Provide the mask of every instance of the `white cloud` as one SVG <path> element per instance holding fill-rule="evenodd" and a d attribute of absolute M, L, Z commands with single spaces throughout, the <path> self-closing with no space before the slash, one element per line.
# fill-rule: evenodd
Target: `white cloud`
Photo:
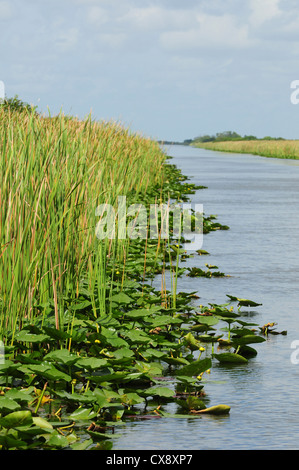
<path fill-rule="evenodd" d="M 237 25 L 236 20 L 233 16 L 229 15 L 218 16 L 202 14 L 196 15 L 197 21 L 197 27 L 183 31 L 174 31 L 166 32 L 161 34 L 161 42 L 162 46 L 168 49 L 174 49 L 178 50 L 193 49 L 228 48 L 237 49 L 251 45 L 248 35 L 248 27 L 246 24 L 242 25 Z"/>
<path fill-rule="evenodd" d="M 8 1 L 0 1 L 0 21 L 6 20 L 12 17 L 12 10 L 11 6 Z"/>
<path fill-rule="evenodd" d="M 265 22 L 271 20 L 280 16 L 282 12 L 279 8 L 279 4 L 280 0 L 250 0 L 251 13 L 249 18 L 250 22 L 253 26 L 260 26 Z"/>
<path fill-rule="evenodd" d="M 123 46 L 126 40 L 126 34 L 121 32 L 116 34 L 110 33 L 101 33 L 97 35 L 100 44 L 111 48 L 118 48 L 122 46 Z M 98 47 L 98 43 L 96 43 L 97 45 Z"/>
<path fill-rule="evenodd" d="M 133 27 L 140 31 L 168 30 L 190 28 L 195 23 L 194 18 L 194 12 L 186 9 L 187 10 L 167 9 L 159 6 L 151 6 L 147 7 L 133 7 L 120 18 L 119 21 L 125 24 L 126 23 L 129 27 Z"/>
<path fill-rule="evenodd" d="M 90 7 L 88 11 L 87 12 L 87 21 L 93 24 L 100 25 L 107 23 L 109 19 L 109 15 L 105 9 L 98 6 L 93 6 L 95 7 Z"/>
<path fill-rule="evenodd" d="M 79 35 L 79 32 L 77 28 L 70 28 L 70 29 L 63 31 L 62 31 L 57 35 L 55 40 L 55 44 L 58 48 L 64 52 L 69 50 L 73 48 L 77 44 Z"/>

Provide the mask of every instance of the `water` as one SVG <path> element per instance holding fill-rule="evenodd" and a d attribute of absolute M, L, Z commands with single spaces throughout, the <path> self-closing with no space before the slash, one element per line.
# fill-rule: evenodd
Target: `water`
<path fill-rule="evenodd" d="M 204 416 L 200 418 L 180 419 L 167 418 L 129 424 L 121 428 L 121 437 L 115 440 L 114 449 L 141 450 L 186 450 L 219 449 L 223 450 L 262 449 L 284 450 L 299 449 L 299 365 L 290 359 L 295 350 L 291 346 L 293 341 L 299 340 L 299 299 L 298 292 L 299 270 L 299 161 L 273 159 L 241 154 L 232 154 L 172 145 L 167 151 L 173 158 L 172 162 L 182 169 L 182 173 L 192 178 L 193 183 L 209 187 L 192 195 L 192 202 L 203 204 L 205 214 L 217 214 L 219 222 L 230 226 L 230 231 L 217 231 L 204 236 L 203 248 L 211 253 L 209 257 L 196 257 L 188 260 L 186 266 L 198 266 L 204 268 L 204 263 L 216 264 L 220 270 L 232 277 L 210 279 L 181 277 L 179 281 L 178 291 L 198 291 L 201 304 L 226 302 L 228 294 L 257 301 L 263 305 L 247 312 L 243 307 L 244 317 L 261 325 L 275 321 L 277 331 L 287 330 L 287 336 L 278 335 L 272 336 L 265 342 L 254 346 L 259 354 L 245 365 L 229 367 L 214 364 L 205 388 L 211 405 L 225 403 L 232 407 L 230 414 L 223 417 Z"/>

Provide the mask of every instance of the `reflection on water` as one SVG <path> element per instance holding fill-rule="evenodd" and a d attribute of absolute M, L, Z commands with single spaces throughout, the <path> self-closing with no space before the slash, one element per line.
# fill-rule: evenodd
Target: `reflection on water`
<path fill-rule="evenodd" d="M 200 304 L 227 302 L 226 294 L 251 299 L 264 304 L 253 311 L 243 309 L 244 319 L 250 319 L 260 325 L 270 322 L 277 322 L 277 331 L 288 330 L 288 336 L 271 336 L 265 343 L 254 345 L 259 354 L 245 366 L 224 367 L 218 364 L 214 364 L 204 388 L 212 405 L 222 403 L 232 406 L 230 415 L 216 419 L 206 415 L 199 418 L 181 419 L 170 418 L 127 424 L 121 431 L 122 436 L 115 442 L 114 449 L 299 449 L 299 386 L 299 366 L 291 363 L 291 342 L 299 338 L 299 304 L 298 299 L 299 263 L 299 161 L 271 159 L 248 155 L 215 152 L 173 145 L 168 152 L 173 158 L 172 162 L 182 169 L 183 174 L 192 177 L 193 183 L 209 187 L 192 195 L 192 203 L 203 204 L 205 214 L 217 214 L 219 222 L 230 226 L 230 230 L 211 233 L 204 237 L 204 249 L 211 253 L 208 258 L 195 256 L 187 260 L 184 266 L 198 266 L 204 268 L 204 263 L 216 264 L 220 271 L 231 276 L 223 278 L 179 278 L 178 291 L 198 292 Z"/>

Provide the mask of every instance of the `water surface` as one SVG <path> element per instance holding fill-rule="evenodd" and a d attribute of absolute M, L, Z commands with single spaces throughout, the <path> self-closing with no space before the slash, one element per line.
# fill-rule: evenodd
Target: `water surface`
<path fill-rule="evenodd" d="M 245 321 L 249 319 L 261 325 L 271 322 L 277 322 L 277 331 L 287 330 L 287 336 L 270 336 L 267 342 L 255 346 L 259 354 L 244 366 L 226 367 L 214 364 L 205 389 L 211 404 L 225 403 L 231 406 L 230 415 L 223 417 L 204 416 L 200 418 L 174 419 L 170 418 L 127 424 L 120 431 L 122 436 L 115 441 L 114 449 L 146 450 L 173 449 L 191 450 L 210 449 L 234 450 L 243 449 L 299 449 L 299 365 L 291 362 L 292 342 L 299 339 L 299 299 L 298 292 L 299 270 L 299 161 L 274 159 L 249 155 L 217 152 L 180 146 L 171 146 L 167 150 L 182 173 L 192 178 L 192 183 L 208 186 L 207 189 L 197 191 L 191 198 L 192 202 L 203 204 L 205 214 L 216 214 L 220 223 L 230 226 L 230 230 L 211 233 L 204 236 L 203 248 L 209 252 L 211 256 L 190 258 L 185 265 L 204 267 L 204 263 L 214 264 L 231 277 L 211 279 L 180 277 L 178 291 L 198 291 L 200 304 L 226 303 L 228 294 L 262 303 L 263 305 L 247 312 L 243 307 Z"/>

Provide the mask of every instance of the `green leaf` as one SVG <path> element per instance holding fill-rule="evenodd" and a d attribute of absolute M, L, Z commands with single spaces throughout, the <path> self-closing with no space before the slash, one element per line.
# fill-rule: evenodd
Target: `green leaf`
<path fill-rule="evenodd" d="M 262 337 L 252 334 L 250 335 L 246 335 L 236 338 L 232 338 L 232 341 L 234 345 L 243 345 L 247 344 L 260 343 L 266 341 L 266 339 Z"/>
<path fill-rule="evenodd" d="M 189 365 L 190 363 L 188 360 L 182 357 L 178 357 L 168 356 L 170 357 L 163 358 L 163 362 L 164 361 L 170 365 Z"/>
<path fill-rule="evenodd" d="M 162 326 L 174 324 L 181 324 L 186 320 L 179 317 L 175 317 L 168 315 L 159 315 L 153 319 L 154 318 L 150 317 L 146 318 L 146 321 L 150 322 L 152 327 Z"/>
<path fill-rule="evenodd" d="M 102 326 L 101 331 L 99 335 L 100 340 L 106 344 L 113 347 L 118 348 L 124 347 L 128 347 L 128 343 L 124 340 L 118 336 L 117 332 L 108 328 L 106 328 Z"/>
<path fill-rule="evenodd" d="M 32 416 L 30 411 L 24 410 L 26 411 L 16 411 L 9 414 L 4 417 L 0 418 L 0 426 L 2 426 L 5 428 L 9 429 L 24 425 L 32 424 L 33 423 Z"/>
<path fill-rule="evenodd" d="M 70 338 L 70 335 L 66 332 L 59 330 L 55 328 L 43 326 L 43 329 L 48 336 L 56 340 L 62 340 Z"/>
<path fill-rule="evenodd" d="M 79 408 L 69 415 L 69 417 L 70 419 L 75 421 L 84 420 L 88 420 L 93 419 L 97 416 L 97 412 L 96 412 L 92 409 L 79 407 Z"/>
<path fill-rule="evenodd" d="M 11 398 L 0 396 L 0 408 L 1 412 L 15 411 L 20 409 L 21 408 L 20 404 Z M 1 422 L 0 424 L 1 426 Z"/>
<path fill-rule="evenodd" d="M 62 372 L 52 365 L 48 364 L 32 365 L 28 364 L 27 366 L 26 364 L 26 369 L 30 372 L 42 377 L 46 378 L 47 380 L 51 380 L 55 381 L 60 380 L 67 381 L 67 382 L 71 381 L 71 377 L 67 374 L 63 372 Z"/>
<path fill-rule="evenodd" d="M 83 310 L 87 309 L 87 308 L 92 306 L 92 303 L 89 301 L 87 300 L 72 304 L 69 308 L 72 310 Z"/>
<path fill-rule="evenodd" d="M 144 351 L 142 351 L 142 356 L 147 359 L 154 359 L 152 358 L 160 359 L 164 358 L 166 356 L 166 352 L 160 351 L 156 349 L 150 348 L 149 348 Z"/>
<path fill-rule="evenodd" d="M 212 315 L 201 315 L 196 317 L 196 322 L 202 325 L 212 326 L 217 324 L 218 322 L 219 324 L 219 318 L 216 317 Z"/>
<path fill-rule="evenodd" d="M 240 355 L 235 353 L 223 353 L 219 354 L 214 354 L 214 357 L 221 363 L 233 363 L 238 364 L 243 363 L 247 363 L 248 361 L 247 359 Z"/>
<path fill-rule="evenodd" d="M 262 305 L 262 304 L 254 302 L 254 301 L 248 299 L 244 299 L 229 295 L 227 295 L 231 300 L 232 301 L 238 301 L 238 305 L 241 306 L 258 306 Z"/>
<path fill-rule="evenodd" d="M 42 334 L 36 334 L 28 332 L 28 330 L 22 330 L 15 335 L 15 339 L 19 342 L 20 342 L 41 343 L 49 339 L 48 335 Z"/>
<path fill-rule="evenodd" d="M 238 301 L 239 299 L 237 297 L 230 295 L 227 294 L 227 297 L 229 297 L 231 301 Z"/>
<path fill-rule="evenodd" d="M 0 364 L 0 375 L 11 375 L 19 368 L 20 364 L 21 363 L 14 363 L 13 361 L 9 360 L 4 360 L 6 361 L 2 364 Z"/>
<path fill-rule="evenodd" d="M 51 352 L 44 356 L 44 360 L 47 361 L 53 361 L 58 363 L 62 363 L 66 365 L 71 365 L 78 361 L 78 356 L 75 355 L 70 353 L 69 350 L 65 349 L 59 349 L 57 350 L 51 351 Z"/>
<path fill-rule="evenodd" d="M 201 345 L 199 341 L 196 340 L 194 336 L 193 336 L 191 332 L 188 333 L 188 334 L 184 336 L 184 337 L 189 348 L 193 351 L 197 350 L 199 349 Z"/>
<path fill-rule="evenodd" d="M 128 296 L 128 295 L 123 292 L 121 292 L 111 297 L 111 301 L 114 302 L 122 304 L 129 304 L 133 302 L 133 299 Z"/>
<path fill-rule="evenodd" d="M 211 359 L 210 358 L 206 358 L 204 359 L 195 361 L 186 366 L 179 369 L 176 373 L 176 375 L 191 376 L 196 376 L 209 369 L 212 365 Z"/>
<path fill-rule="evenodd" d="M 95 375 L 87 377 L 87 379 L 91 381 L 96 383 L 109 382 L 120 382 L 127 378 L 128 374 L 127 372 L 116 372 L 114 373 L 102 375 Z"/>
<path fill-rule="evenodd" d="M 217 342 L 223 335 L 214 336 L 210 334 L 211 335 L 207 334 L 205 335 L 201 335 L 197 337 L 198 340 L 202 342 L 208 343 L 212 342 L 213 343 Z"/>
<path fill-rule="evenodd" d="M 141 330 L 129 330 L 125 332 L 125 336 L 131 341 L 134 343 L 150 343 L 152 340 L 152 338 L 150 337 L 145 333 Z"/>
<path fill-rule="evenodd" d="M 186 410 L 190 411 L 191 410 L 197 410 L 206 408 L 205 404 L 204 403 L 199 397 L 195 396 L 188 396 L 187 399 L 178 399 L 177 402 L 179 405 L 181 407 Z"/>
<path fill-rule="evenodd" d="M 257 303 L 253 301 L 246 299 L 238 299 L 238 306 L 253 306 L 253 307 L 262 305 L 261 303 Z"/>
<path fill-rule="evenodd" d="M 24 448 L 28 448 L 28 446 L 26 442 L 19 439 L 13 436 L 9 435 L 0 435 L 0 445 L 5 449 L 11 449 L 18 448 L 16 449 Z"/>
<path fill-rule="evenodd" d="M 161 310 L 161 307 L 157 306 L 149 309 L 142 308 L 138 309 L 135 309 L 125 313 L 125 316 L 129 318 L 136 319 L 140 318 L 140 319 L 147 316 L 150 316 L 155 313 Z"/>
<path fill-rule="evenodd" d="M 27 394 L 25 389 L 25 391 L 16 389 L 10 389 L 5 393 L 5 397 L 16 401 L 19 402 L 29 402 L 33 400 L 32 396 L 28 393 Z"/>
<path fill-rule="evenodd" d="M 63 398 L 68 401 L 71 402 L 82 404 L 87 403 L 92 403 L 96 401 L 96 398 L 92 393 L 90 394 L 71 393 L 68 392 L 64 390 L 62 391 L 57 391 L 55 392 L 58 397 Z"/>
<path fill-rule="evenodd" d="M 69 442 L 67 438 L 59 433 L 55 430 L 51 435 L 51 436 L 47 442 L 47 445 L 51 447 L 60 448 L 64 448 L 69 446 Z"/>
<path fill-rule="evenodd" d="M 175 394 L 174 390 L 170 389 L 171 388 L 164 387 L 160 386 L 162 387 L 154 387 L 150 388 L 143 393 L 147 396 L 152 396 L 164 398 L 172 398 Z"/>
<path fill-rule="evenodd" d="M 134 356 L 134 352 L 131 349 L 127 348 L 122 348 L 116 350 L 112 353 L 114 358 L 118 360 L 120 360 L 126 358 L 131 358 Z"/>
<path fill-rule="evenodd" d="M 77 362 L 77 366 L 88 369 L 89 370 L 97 370 L 103 367 L 107 366 L 108 361 L 109 360 L 100 358 L 92 357 L 87 357 L 83 358 L 79 358 L 79 360 Z"/>
<path fill-rule="evenodd" d="M 93 440 L 92 439 L 88 439 L 81 442 L 77 442 L 71 445 L 71 449 L 74 450 L 86 450 L 89 446 L 93 444 Z"/>
<path fill-rule="evenodd" d="M 43 429 L 53 430 L 53 426 L 45 419 L 41 417 L 34 417 L 32 418 L 34 425 L 35 425 Z"/>
<path fill-rule="evenodd" d="M 101 440 L 113 439 L 111 438 L 114 437 L 114 436 L 107 434 L 94 431 L 88 430 L 85 431 L 96 441 Z"/>
<path fill-rule="evenodd" d="M 122 402 L 129 406 L 135 405 L 144 402 L 144 398 L 137 394 L 137 393 L 132 392 L 122 395 L 121 398 Z"/>
<path fill-rule="evenodd" d="M 247 358 L 253 357 L 257 355 L 257 351 L 253 348 L 249 346 L 245 345 L 243 347 L 242 345 L 238 351 L 238 355 L 239 354 L 244 357 Z"/>
<path fill-rule="evenodd" d="M 196 411 L 196 414 L 206 414 L 219 415 L 228 414 L 230 411 L 230 406 L 222 404 L 218 404 L 220 405 L 217 405 L 200 410 Z"/>

